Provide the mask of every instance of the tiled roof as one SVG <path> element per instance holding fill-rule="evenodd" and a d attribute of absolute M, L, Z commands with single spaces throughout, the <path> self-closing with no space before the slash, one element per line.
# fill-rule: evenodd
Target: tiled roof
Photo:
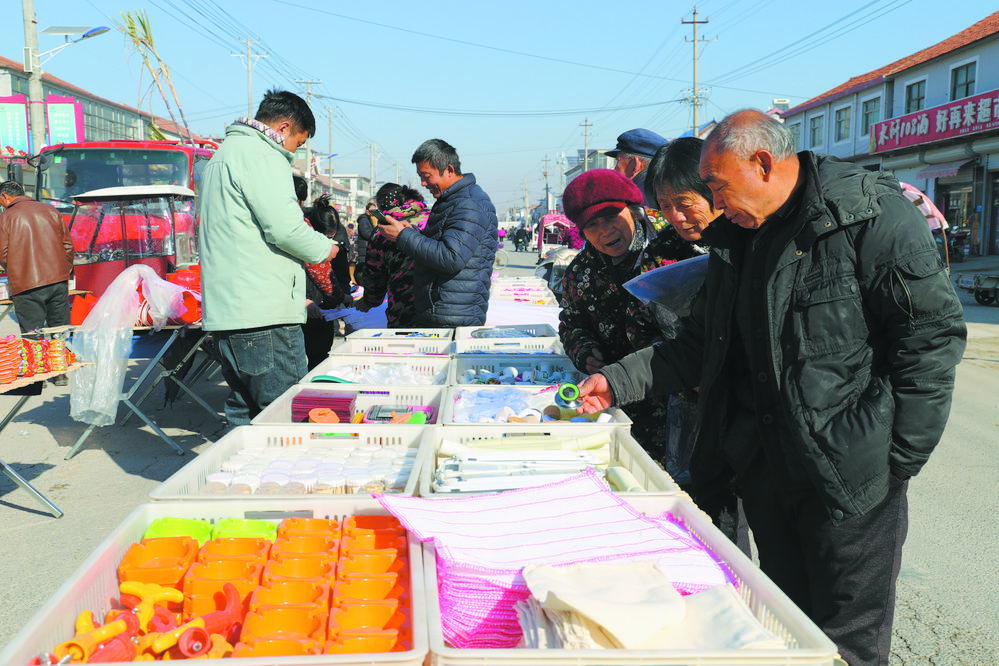
<path fill-rule="evenodd" d="M 143 117 L 147 123 L 151 119 L 154 124 L 164 132 L 179 137 L 187 137 L 188 133 L 182 126 L 167 119 L 156 116 L 149 112 L 103 98 L 57 77 L 43 72 L 43 81 L 97 101 L 124 109 Z M 23 63 L 4 57 L 0 55 L 0 69 L 5 69 L 24 72 Z M 200 136 L 192 132 L 195 141 L 200 141 L 209 138 Z"/>
<path fill-rule="evenodd" d="M 966 29 L 934 45 L 867 73 L 852 78 L 840 85 L 783 113 L 783 117 L 799 113 L 828 101 L 881 82 L 911 68 L 948 54 L 981 40 L 999 33 L 999 10 Z"/>

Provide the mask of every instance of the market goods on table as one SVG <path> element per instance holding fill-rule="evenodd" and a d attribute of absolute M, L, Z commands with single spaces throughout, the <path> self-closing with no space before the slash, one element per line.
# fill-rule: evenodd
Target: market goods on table
<path fill-rule="evenodd" d="M 0 664 L 27 664 L 42 653 L 107 650 L 134 650 L 176 658 L 197 653 L 215 656 L 285 656 L 279 663 L 289 665 L 364 664 L 423 664 L 427 649 L 421 549 L 392 518 L 372 499 L 328 500 L 286 501 L 163 502 L 139 506 L 93 553 L 0 654 Z M 234 637 L 236 619 L 243 625 L 238 642 L 226 648 L 222 640 Z M 137 641 L 113 640 L 113 636 L 131 631 Z M 249 665 L 277 663 L 271 660 L 242 662 Z M 113 613 L 132 606 L 137 612 Z"/>
<path fill-rule="evenodd" d="M 421 446 L 433 440 L 436 429 L 422 426 L 391 426 L 338 424 L 331 427 L 313 424 L 307 427 L 290 428 L 280 425 L 243 426 L 232 430 L 149 493 L 153 500 L 210 500 L 231 498 L 235 495 L 293 499 L 304 494 L 325 495 L 366 494 L 372 491 L 409 494 L 416 493 Z"/>
<path fill-rule="evenodd" d="M 397 420 L 396 423 L 431 424 L 438 421 L 444 387 L 440 386 L 423 387 L 357 386 L 338 384 L 295 384 L 263 410 L 252 420 L 252 424 L 307 424 L 309 411 L 317 407 L 329 408 L 336 412 L 340 423 L 369 423 L 386 425 L 393 421 L 391 414 L 394 410 L 397 416 L 410 415 L 404 420 Z"/>
<path fill-rule="evenodd" d="M 491 492 L 536 485 L 570 476 L 576 473 L 551 469 L 558 461 L 553 455 L 583 452 L 596 458 L 592 464 L 616 492 L 625 494 L 642 493 L 676 495 L 683 492 L 631 436 L 625 426 L 595 427 L 591 425 L 571 424 L 540 430 L 498 425 L 485 425 L 477 427 L 443 427 L 435 437 L 424 440 L 425 451 L 421 453 L 419 496 L 424 497 L 451 497 L 457 494 Z"/>
<path fill-rule="evenodd" d="M 378 384 L 396 386 L 442 385 L 446 383 L 454 359 L 447 357 L 424 355 L 410 355 L 394 357 L 382 355 L 364 354 L 345 355 L 335 354 L 323 361 L 298 382 L 304 384 L 320 382 L 343 383 L 352 383 L 368 385 Z"/>

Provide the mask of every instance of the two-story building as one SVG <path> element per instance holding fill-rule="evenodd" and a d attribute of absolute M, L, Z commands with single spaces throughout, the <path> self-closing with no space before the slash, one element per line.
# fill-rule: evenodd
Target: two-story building
<path fill-rule="evenodd" d="M 925 49 L 850 80 L 781 114 L 799 148 L 834 155 L 872 169 L 892 170 L 898 179 L 921 189 L 938 205 L 953 228 L 969 231 L 973 254 L 999 254 L 999 12 L 995 12 L 959 33 Z"/>

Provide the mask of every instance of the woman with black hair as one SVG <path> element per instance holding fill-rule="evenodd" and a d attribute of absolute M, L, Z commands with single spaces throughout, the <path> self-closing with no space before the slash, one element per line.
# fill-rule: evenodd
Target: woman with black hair
<path fill-rule="evenodd" d="M 318 311 L 353 305 L 349 289 L 350 284 L 346 229 L 340 223 L 339 214 L 329 200 L 328 196 L 324 194 L 314 200 L 311 208 L 305 210 L 305 219 L 312 228 L 322 233 L 339 245 L 341 250 L 332 261 L 319 264 L 306 264 L 306 292 L 309 315 L 303 329 L 308 366 L 311 370 L 328 356 L 340 321 L 327 322 Z"/>
<path fill-rule="evenodd" d="M 357 305 L 358 309 L 365 312 L 380 305 L 387 298 L 386 316 L 389 328 L 411 327 L 415 310 L 413 306 L 413 260 L 401 251 L 395 243 L 382 234 L 376 232 L 368 246 L 366 261 L 363 265 L 363 276 L 359 282 L 364 285 L 364 296 Z M 380 188 L 376 195 L 376 201 L 380 215 L 391 216 L 422 230 L 429 216 L 429 212 L 421 194 L 413 188 L 388 182 Z"/>

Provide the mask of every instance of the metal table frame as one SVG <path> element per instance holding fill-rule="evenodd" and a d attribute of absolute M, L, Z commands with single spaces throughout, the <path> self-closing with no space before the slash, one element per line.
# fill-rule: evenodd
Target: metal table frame
<path fill-rule="evenodd" d="M 0 460 L 1 471 L 9 478 L 44 505 L 47 511 L 56 518 L 60 518 L 65 514 L 4 461 Z M 17 415 L 30 397 L 41 394 L 41 384 L 37 391 L 27 392 L 20 394 L 15 404 L 0 421 L 0 432 L 2 432 Z M 55 376 L 63 373 L 49 373 L 38 377 L 37 382 L 33 382 L 27 385 L 32 386 L 44 381 L 48 376 Z M 12 389 L 4 389 L 4 394 Z M 21 386 L 22 390 L 28 386 Z"/>
<path fill-rule="evenodd" d="M 173 333 L 148 363 L 140 375 L 126 392 L 121 395 L 120 400 L 129 410 L 117 425 L 124 425 L 134 414 L 152 429 L 154 433 L 180 455 L 184 455 L 185 451 L 148 416 L 142 410 L 140 406 L 158 384 L 168 379 L 210 414 L 219 419 L 224 418 L 188 386 L 196 381 L 217 363 L 216 358 L 209 353 L 187 378 L 178 377 L 178 372 L 199 350 L 203 350 L 209 334 L 198 327 L 170 327 Z M 177 340 L 186 335 L 197 335 L 197 339 L 176 363 L 167 366 L 164 362 L 164 357 Z M 66 454 L 65 459 L 70 459 L 76 454 L 97 426 L 90 425 Z M 152 379 L 137 399 L 133 399 L 150 377 Z M 159 368 L 159 373 L 152 375 Z"/>

